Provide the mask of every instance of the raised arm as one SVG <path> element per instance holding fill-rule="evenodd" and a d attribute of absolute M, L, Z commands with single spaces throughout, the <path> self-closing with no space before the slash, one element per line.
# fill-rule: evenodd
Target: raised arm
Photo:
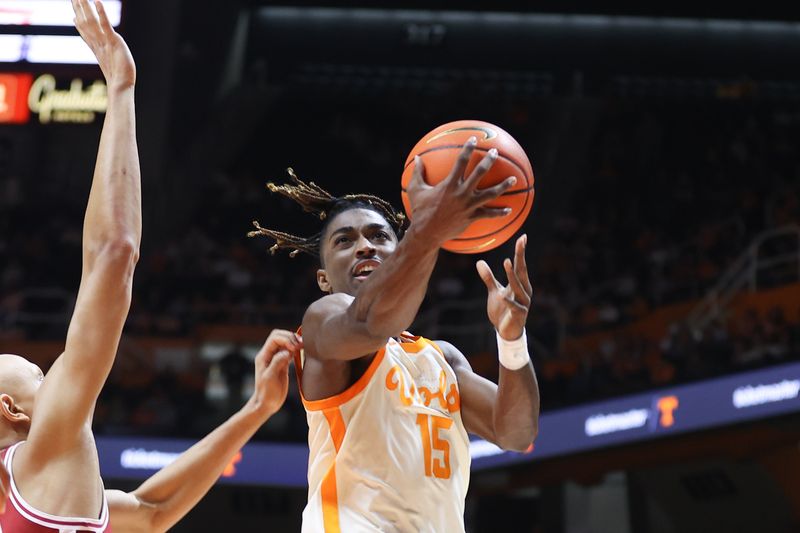
<path fill-rule="evenodd" d="M 399 243 L 393 253 L 364 281 L 355 297 L 344 294 L 333 294 L 320 299 L 309 307 L 303 319 L 303 329 L 307 354 L 322 359 L 355 359 L 381 348 L 388 338 L 399 334 L 412 323 L 425 296 L 429 279 L 435 265 L 439 249 L 444 242 L 458 235 L 473 221 L 480 218 L 503 216 L 508 214 L 507 210 L 489 208 L 484 205 L 496 198 L 516 182 L 514 176 L 493 187 L 479 190 L 477 186 L 482 176 L 489 170 L 496 159 L 498 153 L 492 149 L 465 179 L 465 173 L 476 144 L 474 136 L 468 141 L 447 178 L 435 186 L 426 185 L 422 160 L 416 157 L 413 179 L 409 185 L 408 193 L 413 211 L 413 220 L 405 236 Z"/>
<path fill-rule="evenodd" d="M 96 165 L 84 221 L 82 275 L 74 312 L 68 329 L 65 350 L 49 371 L 38 394 L 26 454 L 40 464 L 82 443 L 90 426 L 95 402 L 112 366 L 131 301 L 132 279 L 141 237 L 141 204 L 140 173 L 135 132 L 134 103 L 135 66 L 127 45 L 112 27 L 101 4 L 97 1 L 94 9 L 87 0 L 73 0 L 76 27 L 97 58 L 108 85 L 108 107 L 102 132 Z"/>
<path fill-rule="evenodd" d="M 216 482 L 231 459 L 266 421 L 271 415 L 278 411 L 285 400 L 288 388 L 288 365 L 293 353 L 298 352 L 301 346 L 299 339 L 291 332 L 276 329 L 270 335 L 256 358 L 256 377 L 254 393 L 244 407 L 223 424 L 180 456 L 177 460 L 154 475 L 131 493 L 110 490 L 106 492 L 109 504 L 111 524 L 115 533 L 160 532 L 166 531 L 188 513 Z"/>
<path fill-rule="evenodd" d="M 488 290 L 487 313 L 498 334 L 499 349 L 506 351 L 500 358 L 499 381 L 497 385 L 473 372 L 467 360 L 460 351 L 448 343 L 438 342 L 456 374 L 461 396 L 462 414 L 466 430 L 478 435 L 504 449 L 526 451 L 538 435 L 539 408 L 540 402 L 537 380 L 525 346 L 525 325 L 531 301 L 532 289 L 525 261 L 526 235 L 516 241 L 514 264 L 507 258 L 503 264 L 509 283 L 506 287 L 497 281 L 488 265 L 481 260 L 478 264 L 478 270 Z"/>

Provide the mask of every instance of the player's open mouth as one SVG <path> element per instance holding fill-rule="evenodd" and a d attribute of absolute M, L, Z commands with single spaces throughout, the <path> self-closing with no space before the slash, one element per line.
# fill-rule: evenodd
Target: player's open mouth
<path fill-rule="evenodd" d="M 360 280 L 364 280 L 380 265 L 380 261 L 374 260 L 367 260 L 360 262 L 353 268 L 352 273 L 353 277 Z"/>

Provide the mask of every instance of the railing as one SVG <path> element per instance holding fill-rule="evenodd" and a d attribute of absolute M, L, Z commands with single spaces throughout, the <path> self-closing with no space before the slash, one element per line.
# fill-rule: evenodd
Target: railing
<path fill-rule="evenodd" d="M 487 338 L 492 331 L 490 325 L 485 317 L 486 303 L 485 298 L 467 300 L 441 300 L 434 306 L 424 308 L 423 312 L 418 315 L 412 327 L 413 332 L 433 339 L 447 339 L 457 345 L 464 345 L 464 340 L 470 340 L 469 346 L 479 350 L 484 348 L 487 343 Z"/>
<path fill-rule="evenodd" d="M 684 261 L 688 258 L 694 259 L 696 263 L 700 261 L 703 255 L 702 236 L 697 236 L 689 240 L 665 250 L 661 253 L 648 258 L 654 273 L 654 280 L 650 295 L 653 305 L 657 306 L 664 305 L 676 300 L 699 298 L 705 293 L 706 288 L 700 280 L 694 278 L 681 282 L 669 278 L 667 272 L 678 263 Z M 745 227 L 740 217 L 731 217 L 705 229 L 720 234 L 724 234 L 727 239 L 740 240 L 740 245 L 744 244 Z"/>
<path fill-rule="evenodd" d="M 719 279 L 703 300 L 688 315 L 688 324 L 696 331 L 701 331 L 714 319 L 724 316 L 725 309 L 739 292 L 746 290 L 753 292 L 764 286 L 766 280 L 784 282 L 800 280 L 800 226 L 791 225 L 764 232 L 755 239 Z M 794 248 L 788 251 L 780 250 L 790 243 L 794 244 Z M 773 254 L 769 247 L 770 243 L 779 250 Z M 773 255 L 764 256 L 763 252 Z"/>
<path fill-rule="evenodd" d="M 496 349 L 496 341 L 495 330 L 486 315 L 486 298 L 456 301 L 444 301 L 420 314 L 415 321 L 412 328 L 413 332 L 434 340 L 443 339 L 466 351 L 474 353 L 479 352 L 490 352 Z M 552 358 L 556 355 L 529 332 L 527 336 L 530 347 L 538 356 L 548 359 Z M 444 318 L 451 313 L 460 315 L 460 320 L 453 322 Z M 559 332 L 559 338 L 563 339 L 564 331 L 562 327 Z"/>
<path fill-rule="evenodd" d="M 699 298 L 705 293 L 705 287 L 700 280 L 694 278 L 684 281 L 677 281 L 669 276 L 670 269 L 687 258 L 699 262 L 703 255 L 702 237 L 698 236 L 689 240 L 661 250 L 641 259 L 642 263 L 646 263 L 653 280 L 645 287 L 640 287 L 638 291 L 646 291 L 645 297 L 656 307 L 680 300 Z M 626 276 L 604 280 L 593 285 L 586 290 L 576 304 L 576 307 L 600 304 L 619 295 L 620 287 L 626 285 Z M 742 220 L 738 217 L 731 217 L 705 229 L 742 241 L 745 230 Z"/>

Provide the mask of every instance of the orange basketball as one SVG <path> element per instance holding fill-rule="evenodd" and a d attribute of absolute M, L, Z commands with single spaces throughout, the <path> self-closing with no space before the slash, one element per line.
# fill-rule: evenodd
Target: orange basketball
<path fill-rule="evenodd" d="M 447 177 L 464 145 L 471 136 L 476 136 L 478 141 L 465 173 L 466 178 L 492 147 L 498 149 L 498 157 L 490 171 L 483 176 L 478 188 L 485 188 L 499 183 L 511 176 L 517 177 L 517 183 L 500 197 L 485 206 L 512 209 L 508 216 L 478 220 L 469 225 L 463 233 L 456 238 L 446 242 L 443 246 L 448 251 L 467 254 L 484 252 L 500 246 L 514 235 L 525 221 L 531 209 L 534 197 L 534 177 L 532 167 L 528 158 L 519 143 L 504 130 L 490 123 L 474 120 L 462 120 L 445 124 L 431 131 L 418 142 L 407 158 L 402 177 L 402 201 L 409 217 L 413 216 L 406 191 L 413 174 L 415 156 L 419 155 L 424 163 L 426 182 L 431 185 L 435 185 Z"/>

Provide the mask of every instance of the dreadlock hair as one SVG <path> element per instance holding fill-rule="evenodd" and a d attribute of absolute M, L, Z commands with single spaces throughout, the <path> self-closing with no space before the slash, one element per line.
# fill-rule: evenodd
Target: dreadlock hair
<path fill-rule="evenodd" d="M 355 208 L 370 209 L 380 214 L 390 225 L 400 240 L 408 224 L 408 220 L 404 214 L 395 210 L 391 204 L 379 197 L 367 194 L 350 194 L 336 198 L 313 182 L 306 183 L 297 176 L 291 167 L 287 169 L 292 183 L 277 185 L 271 182 L 266 185 L 272 193 L 278 193 L 295 201 L 307 212 L 314 214 L 323 222 L 320 232 L 308 237 L 303 237 L 288 233 L 264 228 L 256 221 L 252 221 L 256 230 L 248 232 L 248 237 L 266 236 L 276 241 L 269 250 L 272 255 L 282 249 L 290 249 L 289 256 L 294 257 L 301 252 L 321 258 L 321 239 L 329 222 L 339 213 Z"/>

